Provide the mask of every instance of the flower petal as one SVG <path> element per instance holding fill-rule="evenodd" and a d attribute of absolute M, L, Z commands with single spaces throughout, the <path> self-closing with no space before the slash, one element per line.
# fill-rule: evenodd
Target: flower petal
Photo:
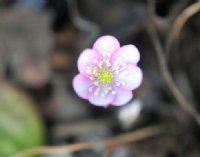
<path fill-rule="evenodd" d="M 89 49 L 85 49 L 80 55 L 78 59 L 78 69 L 80 73 L 85 74 L 86 74 L 86 67 L 88 66 L 92 66 L 93 64 L 93 62 L 96 58 L 97 60 L 101 59 L 101 57 L 95 50 Z"/>
<path fill-rule="evenodd" d="M 117 52 L 112 55 L 111 63 L 112 62 L 113 62 L 119 58 L 120 58 L 123 60 L 121 61 L 126 63 L 133 64 L 137 64 L 140 59 L 140 54 L 137 48 L 133 45 L 124 45 L 126 46 L 122 46 Z"/>
<path fill-rule="evenodd" d="M 130 91 L 118 88 L 115 88 L 116 94 L 114 99 L 112 103 L 110 103 L 114 106 L 121 106 L 126 104 L 131 100 L 133 96 L 132 91 Z"/>
<path fill-rule="evenodd" d="M 114 97 L 115 96 L 111 93 L 109 93 L 105 96 L 101 96 L 101 94 L 97 95 L 94 95 L 92 92 L 89 96 L 89 102 L 94 105 L 97 106 L 102 106 L 106 107 L 107 106 L 113 101 Z"/>
<path fill-rule="evenodd" d="M 139 87 L 141 83 L 143 78 L 143 74 L 140 68 L 136 66 L 132 65 L 128 65 L 126 69 L 127 70 L 125 70 L 121 72 L 117 75 L 116 76 L 115 82 L 116 81 L 120 83 L 119 87 L 127 90 L 133 90 Z"/>
<path fill-rule="evenodd" d="M 99 52 L 99 53 L 103 55 L 103 52 L 106 51 L 110 52 L 111 54 L 116 51 L 120 48 L 120 44 L 118 40 L 115 37 L 107 35 L 108 36 L 103 36 L 97 39 L 98 40 L 94 43 L 93 48 Z"/>
<path fill-rule="evenodd" d="M 80 74 L 79 74 L 75 76 L 73 80 L 73 83 L 72 84 L 75 91 L 81 98 L 86 99 L 88 98 L 88 90 L 89 88 L 92 84 L 92 82 L 88 79 L 82 75 Z"/>

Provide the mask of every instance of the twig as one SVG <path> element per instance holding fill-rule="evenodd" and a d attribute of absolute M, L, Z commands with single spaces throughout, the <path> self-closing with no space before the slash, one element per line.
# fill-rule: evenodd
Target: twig
<path fill-rule="evenodd" d="M 99 26 L 95 23 L 91 21 L 87 20 L 80 16 L 78 9 L 77 2 L 76 0 L 66 0 L 66 1 L 68 5 L 69 12 L 73 23 L 78 29 L 84 32 L 87 32 L 88 34 L 87 39 L 85 39 L 83 46 L 84 48 L 85 46 L 86 45 L 90 45 L 101 32 L 101 30 Z"/>
<path fill-rule="evenodd" d="M 150 0 L 148 1 L 148 5 L 147 7 L 149 8 L 147 8 L 152 19 L 157 28 L 163 31 L 163 32 L 167 32 L 166 31 L 170 25 L 181 11 L 188 2 L 186 1 L 177 2 L 179 3 L 174 5 L 173 6 L 169 13 L 166 17 L 159 17 L 161 16 L 157 15 L 155 9 L 156 11 L 156 0 Z"/>
<path fill-rule="evenodd" d="M 12 157 L 27 157 L 32 156 L 37 154 L 56 153 L 61 153 L 66 151 L 70 151 L 71 152 L 80 150 L 105 146 L 107 147 L 115 145 L 113 146 L 115 146 L 138 141 L 151 137 L 158 135 L 162 133 L 166 132 L 166 128 L 162 125 L 156 125 L 158 126 L 153 126 L 141 129 L 128 133 L 123 134 L 116 137 L 111 138 L 106 140 L 97 141 L 80 143 L 76 144 L 69 145 L 63 146 L 50 146 L 38 147 L 27 150 L 26 150 L 15 155 Z"/>
<path fill-rule="evenodd" d="M 174 40 L 178 37 L 184 25 L 185 25 L 189 18 L 190 18 L 194 15 L 200 11 L 200 3 L 199 1 L 191 5 L 182 11 L 179 16 L 176 17 L 178 18 L 176 18 L 171 30 L 169 33 L 169 35 L 166 41 L 165 48 L 166 57 L 168 58 L 172 44 Z"/>
<path fill-rule="evenodd" d="M 153 44 L 154 45 L 157 58 L 157 59 L 159 66 L 161 74 L 169 89 L 173 95 L 175 99 L 181 107 L 195 119 L 200 126 L 200 117 L 198 113 L 194 107 L 194 105 L 189 102 L 184 96 L 176 85 L 167 67 L 167 63 L 164 54 L 165 54 L 159 39 L 156 31 L 152 25 L 151 20 L 147 25 L 147 30 L 152 40 Z"/>

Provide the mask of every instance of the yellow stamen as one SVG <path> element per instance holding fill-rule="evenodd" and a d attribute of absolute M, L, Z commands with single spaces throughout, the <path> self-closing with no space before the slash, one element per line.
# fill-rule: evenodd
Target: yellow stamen
<path fill-rule="evenodd" d="M 113 77 L 112 73 L 108 70 L 101 70 L 98 75 L 98 79 L 104 84 L 110 84 L 112 82 L 113 78 Z"/>

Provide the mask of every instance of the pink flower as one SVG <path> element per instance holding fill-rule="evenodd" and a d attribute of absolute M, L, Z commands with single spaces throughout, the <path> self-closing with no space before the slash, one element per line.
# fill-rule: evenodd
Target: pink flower
<path fill-rule="evenodd" d="M 120 106 L 125 104 L 129 102 L 133 97 L 132 90 L 136 89 L 141 84 L 143 76 L 141 69 L 136 65 L 140 59 L 140 55 L 138 49 L 133 45 L 127 45 L 120 47 L 120 43 L 115 37 L 111 36 L 102 36 L 95 42 L 92 49 L 85 49 L 80 55 L 78 61 L 78 69 L 80 73 L 73 78 L 73 87 L 75 91 L 80 97 L 84 99 L 88 99 L 90 103 L 99 106 L 107 106 L 111 104 L 115 106 Z"/>

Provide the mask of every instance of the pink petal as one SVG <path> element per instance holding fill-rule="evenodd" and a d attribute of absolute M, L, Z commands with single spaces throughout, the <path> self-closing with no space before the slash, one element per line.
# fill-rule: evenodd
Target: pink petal
<path fill-rule="evenodd" d="M 140 59 L 140 54 L 137 48 L 133 45 L 124 45 L 126 46 L 122 46 L 117 52 L 112 55 L 112 59 L 111 59 L 113 63 L 117 58 L 121 58 L 122 60 L 122 62 L 133 64 L 137 64 Z"/>
<path fill-rule="evenodd" d="M 104 97 L 99 94 L 100 95 L 94 95 L 92 92 L 89 96 L 89 102 L 94 105 L 97 106 L 102 106 L 106 107 L 107 106 L 112 102 L 114 98 L 113 94 L 110 93 L 108 94 Z"/>
<path fill-rule="evenodd" d="M 125 90 L 118 88 L 115 89 L 116 93 L 115 97 L 112 103 L 110 103 L 114 106 L 121 106 L 126 104 L 131 100 L 133 96 L 132 91 Z"/>
<path fill-rule="evenodd" d="M 123 73 L 124 71 L 119 73 L 120 74 L 116 75 L 116 81 L 122 82 L 120 83 L 122 84 L 118 87 L 128 90 L 133 90 L 139 87 L 142 81 L 143 77 L 143 75 L 141 69 L 139 67 L 132 65 L 128 65 L 126 69 L 127 75 L 124 76 Z"/>
<path fill-rule="evenodd" d="M 105 51 L 107 51 L 111 53 L 111 54 L 116 51 L 120 48 L 120 44 L 118 40 L 115 37 L 107 35 L 108 36 L 103 36 L 97 39 L 98 40 L 94 43 L 93 48 L 99 52 L 101 54 Z"/>
<path fill-rule="evenodd" d="M 79 74 L 75 76 L 73 80 L 73 83 L 72 84 L 75 91 L 77 95 L 79 95 L 81 98 L 86 99 L 88 98 L 88 90 L 89 88 L 92 84 L 92 82 L 88 79 L 82 75 L 80 74 Z"/>
<path fill-rule="evenodd" d="M 89 49 L 87 49 L 83 51 L 80 55 L 78 59 L 78 69 L 80 73 L 85 74 L 86 74 L 86 67 L 88 66 L 92 66 L 94 62 L 94 59 L 98 59 L 97 60 L 101 59 L 101 57 L 95 50 Z"/>

